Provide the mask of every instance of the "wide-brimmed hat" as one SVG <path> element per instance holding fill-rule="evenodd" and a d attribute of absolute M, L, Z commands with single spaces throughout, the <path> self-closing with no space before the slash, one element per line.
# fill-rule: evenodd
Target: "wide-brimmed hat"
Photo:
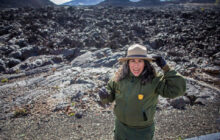
<path fill-rule="evenodd" d="M 126 57 L 121 58 L 117 59 L 121 62 L 126 61 L 132 59 L 141 59 L 151 61 L 155 60 L 149 55 L 147 55 L 147 49 L 146 47 L 139 44 L 134 44 L 132 45 L 128 48 L 127 55 Z"/>

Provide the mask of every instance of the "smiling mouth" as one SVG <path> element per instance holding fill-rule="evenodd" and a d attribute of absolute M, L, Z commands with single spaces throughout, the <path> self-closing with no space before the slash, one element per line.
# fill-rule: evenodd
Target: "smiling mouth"
<path fill-rule="evenodd" d="M 139 70 L 133 70 L 134 73 L 139 73 L 141 71 Z"/>

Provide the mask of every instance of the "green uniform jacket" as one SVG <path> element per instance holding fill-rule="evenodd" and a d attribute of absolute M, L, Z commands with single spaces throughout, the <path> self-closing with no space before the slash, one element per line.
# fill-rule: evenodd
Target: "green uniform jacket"
<path fill-rule="evenodd" d="M 114 109 L 114 113 L 119 121 L 129 126 L 134 127 L 144 127 L 152 125 L 154 121 L 154 117 L 156 109 L 156 105 L 158 101 L 158 96 L 160 95 L 164 97 L 170 98 L 174 98 L 180 96 L 184 94 L 186 89 L 186 83 L 184 78 L 178 73 L 174 69 L 164 73 L 164 75 L 161 75 L 154 78 L 151 83 L 147 83 L 143 86 L 140 82 L 140 78 L 136 77 L 131 74 L 122 80 L 118 82 L 111 80 L 108 82 L 107 87 L 109 94 L 108 98 L 102 100 L 103 103 L 107 103 L 115 101 L 116 103 Z M 144 99 L 138 98 L 138 94 L 142 96 Z"/>

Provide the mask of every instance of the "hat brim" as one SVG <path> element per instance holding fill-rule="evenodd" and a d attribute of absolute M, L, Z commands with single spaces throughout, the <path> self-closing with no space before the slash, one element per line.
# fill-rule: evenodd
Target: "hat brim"
<path fill-rule="evenodd" d="M 133 59 L 141 59 L 146 60 L 152 62 L 150 61 L 156 60 L 154 58 L 146 57 L 122 57 L 124 58 L 119 58 L 118 61 L 121 62 L 122 62 Z"/>

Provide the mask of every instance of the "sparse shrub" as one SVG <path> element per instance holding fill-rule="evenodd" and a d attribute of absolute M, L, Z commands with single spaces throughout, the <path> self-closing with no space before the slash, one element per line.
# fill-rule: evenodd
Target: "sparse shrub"
<path fill-rule="evenodd" d="M 74 116 L 76 114 L 74 113 L 73 112 L 68 115 L 70 116 Z"/>
<path fill-rule="evenodd" d="M 55 90 L 58 90 L 59 88 L 58 84 L 57 86 L 54 87 Z"/>
<path fill-rule="evenodd" d="M 73 106 L 71 107 L 75 106 L 75 102 L 72 102 L 71 106 Z"/>
<path fill-rule="evenodd" d="M 28 114 L 26 109 L 22 108 L 17 108 L 14 113 L 14 117 L 25 116 Z"/>
<path fill-rule="evenodd" d="M 202 7 L 201 10 L 202 12 L 206 9 Z"/>
<path fill-rule="evenodd" d="M 1 80 L 1 83 L 5 83 L 9 81 L 7 80 L 9 79 L 5 78 Z"/>
<path fill-rule="evenodd" d="M 56 71 L 56 68 L 52 68 L 51 71 L 54 72 Z"/>
<path fill-rule="evenodd" d="M 17 68 L 15 72 L 18 73 L 21 71 L 18 69 Z"/>

